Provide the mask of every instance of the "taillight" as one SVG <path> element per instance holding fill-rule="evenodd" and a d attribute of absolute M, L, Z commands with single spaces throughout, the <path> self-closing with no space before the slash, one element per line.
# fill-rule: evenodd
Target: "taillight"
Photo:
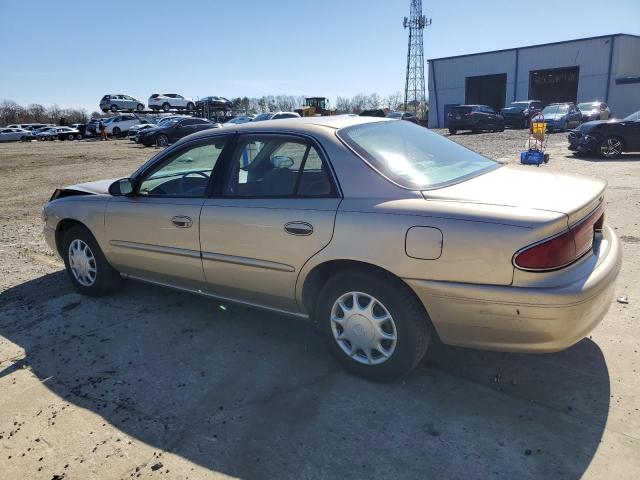
<path fill-rule="evenodd" d="M 594 234 L 602 230 L 604 219 L 604 206 L 602 205 L 581 222 L 573 226 L 564 233 L 526 248 L 515 255 L 514 260 L 514 265 L 523 270 L 545 271 L 557 269 L 573 263 L 592 248 L 593 244 Z"/>

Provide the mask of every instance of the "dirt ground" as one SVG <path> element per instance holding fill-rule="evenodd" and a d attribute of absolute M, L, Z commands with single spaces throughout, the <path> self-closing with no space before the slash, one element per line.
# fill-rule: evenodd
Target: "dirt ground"
<path fill-rule="evenodd" d="M 601 177 L 609 182 L 606 219 L 623 241 L 624 263 L 608 315 L 591 336 L 564 352 L 546 355 L 503 354 L 434 345 L 425 362 L 402 382 L 380 385 L 354 378 L 340 370 L 311 326 L 307 322 L 131 282 L 111 297 L 93 300 L 74 293 L 62 270 L 62 262 L 49 251 L 41 236 L 40 209 L 56 187 L 92 180 L 126 176 L 158 150 L 141 148 L 127 141 L 40 142 L 0 144 L 0 470 L 3 478 L 72 479 L 166 478 L 193 479 L 228 477 L 253 478 L 640 478 L 640 275 L 640 155 L 625 155 L 619 160 L 576 159 L 566 149 L 566 136 L 558 133 L 549 140 L 550 163 L 539 169 Z M 515 163 L 527 137 L 524 131 L 455 136 L 450 138 L 493 158 Z M 629 304 L 615 301 L 625 295 Z"/>

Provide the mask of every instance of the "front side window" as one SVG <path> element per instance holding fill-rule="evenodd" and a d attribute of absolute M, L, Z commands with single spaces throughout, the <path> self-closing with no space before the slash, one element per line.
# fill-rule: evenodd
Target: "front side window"
<path fill-rule="evenodd" d="M 240 141 L 233 152 L 229 172 L 223 194 L 228 196 L 247 197 L 325 196 L 332 193 L 332 185 L 326 166 L 314 146 L 302 140 L 273 137 L 250 137 Z"/>
<path fill-rule="evenodd" d="M 375 169 L 390 180 L 405 188 L 420 190 L 436 188 L 465 180 L 500 167 L 500 164 L 411 122 L 402 122 L 382 121 L 351 126 L 338 130 L 338 137 Z"/>
<path fill-rule="evenodd" d="M 193 147 L 175 154 L 145 174 L 139 184 L 138 194 L 142 196 L 188 197 L 204 197 L 208 186 L 210 177 L 226 143 L 226 139 L 221 138 L 204 145 Z"/>

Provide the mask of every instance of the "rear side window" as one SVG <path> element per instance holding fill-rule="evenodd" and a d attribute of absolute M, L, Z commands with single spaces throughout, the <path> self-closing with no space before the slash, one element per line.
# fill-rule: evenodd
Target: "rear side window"
<path fill-rule="evenodd" d="M 418 190 L 432 189 L 459 182 L 501 167 L 498 163 L 411 122 L 385 121 L 356 125 L 338 130 L 337 135 L 362 158 L 381 174 L 402 187 Z"/>
<path fill-rule="evenodd" d="M 233 153 L 224 191 L 225 196 L 258 198 L 263 197 L 309 197 L 326 196 L 333 193 L 332 183 L 325 164 L 314 146 L 304 141 L 290 138 L 270 137 L 247 137 L 240 140 Z"/>

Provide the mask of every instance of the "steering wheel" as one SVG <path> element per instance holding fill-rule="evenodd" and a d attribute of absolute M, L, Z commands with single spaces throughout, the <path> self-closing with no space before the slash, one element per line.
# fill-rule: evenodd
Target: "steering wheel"
<path fill-rule="evenodd" d="M 206 173 L 197 171 L 189 172 L 184 173 L 180 179 L 179 186 L 179 191 L 184 195 L 189 196 L 193 196 L 189 193 L 194 193 L 199 190 L 203 188 L 200 186 L 193 187 L 187 191 L 185 191 L 185 180 L 188 176 L 193 175 L 198 175 L 204 177 L 208 183 L 209 177 Z"/>

